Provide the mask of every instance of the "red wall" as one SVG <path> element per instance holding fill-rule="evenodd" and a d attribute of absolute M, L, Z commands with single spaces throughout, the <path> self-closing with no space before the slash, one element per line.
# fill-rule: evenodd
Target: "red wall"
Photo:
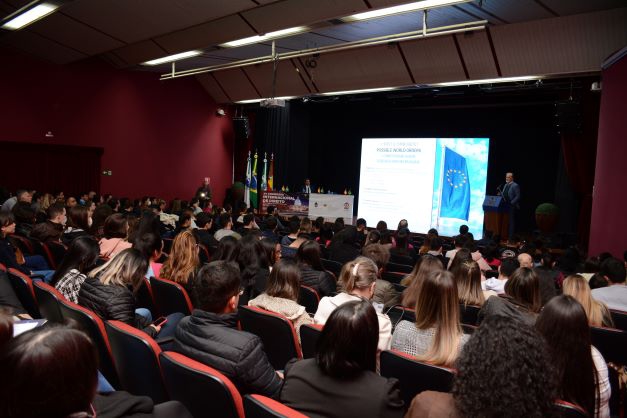
<path fill-rule="evenodd" d="M 157 73 L 116 70 L 97 60 L 66 66 L 59 66 L 31 58 L 9 50 L 0 50 L 2 89 L 0 104 L 0 141 L 10 141 L 103 147 L 102 170 L 112 170 L 112 176 L 102 176 L 100 192 L 117 196 L 140 197 L 144 195 L 154 195 L 168 199 L 176 197 L 189 200 L 205 176 L 210 176 L 215 202 L 221 205 L 225 190 L 232 183 L 233 135 L 231 117 L 216 117 L 216 104 L 193 77 L 160 82 Z M 53 131 L 53 139 L 45 138 L 46 131 Z"/>
<path fill-rule="evenodd" d="M 627 173 L 626 169 L 627 157 L 627 57 L 624 57 L 603 72 L 602 79 L 603 87 L 601 101 L 595 176 L 590 237 L 589 254 L 596 255 L 603 251 L 609 251 L 620 258 L 627 247 Z"/>

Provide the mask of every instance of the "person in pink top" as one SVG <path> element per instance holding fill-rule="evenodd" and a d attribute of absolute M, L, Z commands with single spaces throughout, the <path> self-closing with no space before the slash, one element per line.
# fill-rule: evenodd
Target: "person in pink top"
<path fill-rule="evenodd" d="M 125 216 L 121 214 L 111 214 L 105 221 L 103 232 L 105 236 L 99 241 L 100 251 L 100 257 L 107 259 L 109 259 L 125 249 L 133 247 L 131 243 L 127 241 L 129 227 L 128 222 Z"/>

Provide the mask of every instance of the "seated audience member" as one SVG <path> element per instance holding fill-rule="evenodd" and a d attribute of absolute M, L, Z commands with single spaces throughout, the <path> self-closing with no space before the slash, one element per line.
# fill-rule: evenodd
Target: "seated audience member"
<path fill-rule="evenodd" d="M 487 247 L 492 245 L 496 245 L 496 243 L 494 239 L 494 232 L 490 230 L 484 230 L 483 237 L 479 240 L 476 241 L 477 245 L 483 247 Z"/>
<path fill-rule="evenodd" d="M 110 205 L 102 204 L 97 206 L 92 215 L 92 224 L 90 228 L 91 235 L 100 241 L 104 236 L 104 228 L 105 222 L 114 212 Z"/>
<path fill-rule="evenodd" d="M 326 223 L 324 223 L 320 231 L 320 236 L 317 240 L 323 247 L 325 249 L 329 247 L 333 238 L 334 235 L 333 230 L 330 224 Z"/>
<path fill-rule="evenodd" d="M 594 274 L 599 272 L 601 263 L 599 257 L 595 256 L 591 256 L 586 259 L 583 265 L 582 272 L 578 273 L 580 275 L 585 278 L 586 281 L 589 281 Z"/>
<path fill-rule="evenodd" d="M 16 191 L 16 195 L 12 197 L 7 199 L 2 205 L 0 212 L 11 212 L 14 206 L 19 202 L 25 202 L 31 205 L 32 201 L 32 196 L 28 190 L 21 189 Z"/>
<path fill-rule="evenodd" d="M 159 273 L 159 278 L 171 280 L 181 285 L 189 294 L 192 290 L 193 277 L 200 268 L 200 262 L 198 249 L 196 239 L 191 231 L 187 230 L 182 232 L 175 237 L 168 257 L 163 264 Z"/>
<path fill-rule="evenodd" d="M 370 231 L 369 231 L 367 235 L 364 243 L 364 247 L 373 244 L 378 244 L 380 240 L 381 235 L 380 232 L 375 229 Z"/>
<path fill-rule="evenodd" d="M 402 306 L 414 309 L 415 307 L 420 288 L 425 279 L 431 272 L 443 270 L 443 266 L 439 259 L 430 255 L 423 255 L 415 266 L 411 273 L 402 280 L 401 284 L 408 287 L 403 293 L 401 302 Z"/>
<path fill-rule="evenodd" d="M 344 229 L 346 225 L 345 224 L 344 219 L 340 217 L 338 217 L 334 222 L 333 227 L 334 233 L 337 233 Z"/>
<path fill-rule="evenodd" d="M 81 286 L 78 297 L 79 304 L 91 310 L 104 320 L 118 320 L 142 330 L 152 337 L 158 335 L 165 338 L 172 335 L 177 323 L 184 314 L 180 313 L 168 315 L 168 322 L 161 326 L 151 324 L 153 318 L 136 313 L 135 300 L 134 296 L 143 282 L 143 278 L 147 270 L 148 264 L 141 252 L 131 248 L 122 251 L 105 264 L 91 271 Z"/>
<path fill-rule="evenodd" d="M 473 261 L 471 253 L 468 249 L 463 248 L 456 252 L 454 258 L 449 261 L 448 265 L 447 270 L 451 271 L 455 271 L 459 265 L 469 261 Z"/>
<path fill-rule="evenodd" d="M 264 248 L 257 236 L 250 234 L 239 240 L 239 252 L 237 258 L 241 274 L 241 285 L 243 292 L 239 299 L 240 304 L 246 305 L 250 300 L 265 291 L 268 277 L 270 273 L 270 265 Z"/>
<path fill-rule="evenodd" d="M 610 311 L 604 303 L 596 300 L 592 297 L 591 289 L 584 277 L 580 275 L 570 275 L 563 281 L 563 293 L 576 299 L 583 307 L 588 319 L 589 325 L 597 327 L 612 327 L 614 326 Z"/>
<path fill-rule="evenodd" d="M 516 270 L 507 281 L 505 285 L 505 294 L 501 297 L 490 297 L 484 304 L 478 315 L 478 323 L 488 316 L 493 315 L 497 315 L 506 316 L 526 323 L 530 325 L 534 324 L 541 307 L 538 277 L 532 269 L 520 267 Z"/>
<path fill-rule="evenodd" d="M 608 404 L 611 392 L 606 362 L 601 354 L 591 343 L 589 326 L 585 310 L 577 300 L 567 295 L 562 295 L 551 299 L 542 310 L 536 322 L 536 328 L 545 338 L 550 348 L 554 365 L 557 370 L 558 382 L 558 398 L 579 405 L 591 416 L 608 418 L 610 413 Z"/>
<path fill-rule="evenodd" d="M 257 231 L 260 229 L 255 220 L 254 214 L 250 213 L 248 213 L 243 216 L 243 224 L 241 228 L 239 228 L 238 232 L 242 237 L 249 234 L 252 231 Z"/>
<path fill-rule="evenodd" d="M 67 218 L 66 229 L 62 237 L 62 242 L 68 247 L 73 239 L 79 236 L 87 235 L 90 227 L 91 221 L 89 217 L 88 209 L 85 207 L 80 205 L 74 204 L 75 205 L 68 208 L 67 211 Z"/>
<path fill-rule="evenodd" d="M 242 394 L 255 393 L 276 398 L 283 382 L 270 364 L 263 349 L 263 345 L 258 336 L 238 330 L 237 306 L 240 293 L 240 274 L 237 264 L 225 261 L 215 261 L 203 266 L 195 278 L 194 289 L 197 308 L 193 310 L 192 315 L 181 320 L 176 331 L 173 350 L 192 358 L 218 370 L 232 380 Z"/>
<path fill-rule="evenodd" d="M 211 253 L 213 249 L 217 247 L 218 243 L 214 236 L 210 231 L 213 225 L 213 219 L 210 214 L 202 212 L 196 215 L 196 222 L 197 228 L 193 230 L 199 243 L 205 246 L 209 251 Z"/>
<path fill-rule="evenodd" d="M 266 258 L 268 259 L 269 269 L 271 273 L 273 267 L 280 261 L 282 257 L 281 252 L 281 245 L 278 243 L 267 238 L 262 238 L 260 241 L 264 249 L 266 254 Z"/>
<path fill-rule="evenodd" d="M 335 233 L 329 247 L 329 259 L 344 264 L 356 258 L 359 254 L 359 250 L 356 245 L 357 233 L 355 227 L 351 226 L 347 226 L 340 231 Z"/>
<path fill-rule="evenodd" d="M 389 249 L 390 255 L 405 258 L 411 259 L 412 266 L 416 263 L 417 255 L 412 246 L 411 248 L 409 242 L 410 237 L 409 230 L 405 229 L 400 229 L 397 233 L 395 237 L 396 242 L 396 246 Z"/>
<path fill-rule="evenodd" d="M 11 209 L 14 216 L 16 224 L 15 230 L 15 234 L 27 238 L 29 238 L 33 229 L 36 215 L 36 211 L 32 207 L 30 203 L 24 202 L 17 202 L 15 206 Z"/>
<path fill-rule="evenodd" d="M 540 266 L 534 268 L 534 270 L 538 276 L 540 289 L 541 301 L 542 307 L 551 299 L 558 294 L 558 283 L 563 282 L 563 277 L 560 277 L 561 273 L 554 268 L 555 262 L 552 254 L 547 251 L 542 253 L 540 261 Z"/>
<path fill-rule="evenodd" d="M 270 240 L 274 242 L 279 243 L 279 236 L 277 235 L 278 223 L 277 218 L 273 216 L 269 216 L 265 221 L 264 228 L 262 232 L 262 237 Z"/>
<path fill-rule="evenodd" d="M 446 265 L 446 261 L 444 256 L 442 253 L 443 246 L 443 242 L 441 238 L 435 236 L 429 240 L 429 250 L 425 254 L 438 258 L 444 267 Z"/>
<path fill-rule="evenodd" d="M 178 221 L 174 230 L 174 235 L 177 235 L 185 231 L 192 230 L 193 228 L 193 216 L 192 212 L 188 210 L 184 210 L 179 217 Z"/>
<path fill-rule="evenodd" d="M 301 275 L 301 284 L 314 288 L 318 293 L 320 297 L 328 296 L 336 291 L 336 279 L 328 272 L 324 268 L 321 261 L 320 250 L 320 245 L 314 241 L 308 240 L 299 247 L 296 254 L 296 258 Z"/>
<path fill-rule="evenodd" d="M 338 307 L 348 302 L 363 299 L 370 301 L 374 296 L 378 271 L 376 264 L 368 258 L 364 257 L 359 257 L 354 260 L 345 264 L 342 268 L 340 275 L 339 282 L 342 288 L 342 292 L 332 297 L 323 297 L 320 301 L 317 312 L 314 317 L 314 322 L 318 324 L 325 324 L 332 312 Z M 389 349 L 390 345 L 392 327 L 391 322 L 388 316 L 378 311 L 377 316 L 379 323 L 379 341 L 378 346 L 380 351 Z"/>
<path fill-rule="evenodd" d="M 477 262 L 482 272 L 486 271 L 491 270 L 491 266 L 486 262 L 478 248 L 471 233 L 466 234 L 467 238 L 464 248 L 469 250 L 471 254 L 472 259 Z"/>
<path fill-rule="evenodd" d="M 362 255 L 372 260 L 376 264 L 378 269 L 375 292 L 373 299 L 374 302 L 384 305 L 384 309 L 387 309 L 395 305 L 399 304 L 400 299 L 400 295 L 389 281 L 381 279 L 381 275 L 388 263 L 390 258 L 390 250 L 388 247 L 378 244 L 373 244 L 362 249 Z"/>
<path fill-rule="evenodd" d="M 32 418 L 125 417 L 167 418 L 171 417 L 192 418 L 182 403 L 171 401 L 155 406 L 150 398 L 130 395 L 126 392 L 97 393 L 99 380 L 97 351 L 91 341 L 83 332 L 60 325 L 47 325 L 24 333 L 0 346 L 0 416 Z M 32 387 L 37 387 L 42 392 L 37 396 L 33 396 Z"/>
<path fill-rule="evenodd" d="M 605 278 L 609 285 L 609 287 L 599 288 L 592 290 L 592 296 L 597 300 L 606 304 L 609 309 L 614 309 L 623 311 L 627 311 L 627 298 L 626 269 L 625 264 L 620 260 L 612 257 L 605 260 L 601 263 L 599 275 Z"/>
<path fill-rule="evenodd" d="M 295 216 L 290 218 L 288 225 L 288 231 L 290 232 L 281 239 L 281 245 L 288 246 L 297 239 L 300 226 L 300 220 Z"/>
<path fill-rule="evenodd" d="M 468 236 L 464 234 L 465 235 L 459 235 L 454 238 L 454 245 L 455 245 L 454 249 L 447 251 L 445 256 L 449 259 L 449 267 L 451 262 L 455 257 L 456 253 L 464 247 L 468 239 Z"/>
<path fill-rule="evenodd" d="M 265 292 L 256 297 L 248 302 L 248 305 L 257 307 L 283 315 L 291 321 L 300 339 L 300 325 L 313 323 L 313 320 L 305 310 L 305 307 L 298 304 L 298 298 L 300 290 L 300 271 L 295 263 L 290 260 L 281 260 L 272 270 L 268 278 Z"/>
<path fill-rule="evenodd" d="M 212 259 L 214 261 L 222 260 L 227 261 L 232 261 L 236 262 L 239 254 L 239 248 L 238 241 L 235 237 L 231 236 L 226 236 L 220 240 L 218 244 L 218 247 Z"/>
<path fill-rule="evenodd" d="M 145 277 L 149 279 L 153 277 L 160 277 L 160 271 L 163 264 L 158 262 L 163 253 L 163 241 L 160 236 L 151 232 L 143 233 L 145 234 L 135 240 L 133 247 L 141 252 L 149 264 Z"/>
<path fill-rule="evenodd" d="M 513 272 L 520 267 L 519 263 L 517 259 L 513 257 L 507 257 L 502 260 L 501 264 L 498 268 L 498 272 L 499 274 L 497 278 L 489 278 L 485 280 L 482 284 L 482 289 L 489 291 L 493 291 L 500 295 L 505 293 L 504 287 L 507 281 Z"/>
<path fill-rule="evenodd" d="M 521 267 L 528 268 L 532 268 L 534 267 L 533 258 L 530 254 L 524 252 L 519 254 L 517 258 Z"/>
<path fill-rule="evenodd" d="M 497 295 L 495 291 L 482 290 L 481 283 L 481 272 L 478 264 L 474 261 L 468 261 L 462 264 L 461 264 L 452 272 L 457 286 L 459 298 L 459 302 L 464 305 L 482 306 L 488 297 Z"/>
<path fill-rule="evenodd" d="M 27 312 L 17 295 L 5 271 L 0 271 L 0 321 L 1 323 L 3 318 L 2 311 L 8 319 L 9 314 L 10 315 L 19 319 L 33 319 Z M 0 337 L 2 337 L 1 332 L 2 330 L 0 326 Z"/>
<path fill-rule="evenodd" d="M 7 268 L 13 268 L 29 276 L 38 276 L 48 282 L 54 273 L 54 271 L 50 270 L 45 260 L 39 255 L 26 256 L 20 251 L 13 246 L 8 237 L 14 233 L 15 229 L 14 217 L 12 212 L 0 212 L 0 262 Z"/>
<path fill-rule="evenodd" d="M 332 312 L 326 323 L 318 340 L 316 358 L 290 361 L 285 367 L 285 381 L 280 394 L 280 401 L 312 418 L 403 417 L 404 405 L 400 397 L 399 383 L 395 378 L 387 379 L 377 374 L 376 369 L 379 328 L 376 311 L 368 301 L 359 299 L 343 304 Z"/>
<path fill-rule="evenodd" d="M 366 237 L 368 233 L 367 226 L 367 222 L 364 218 L 361 218 L 357 219 L 355 224 L 357 232 L 357 242 L 360 248 L 364 246 Z"/>
<path fill-rule="evenodd" d="M 219 221 L 221 228 L 214 234 L 214 238 L 218 241 L 227 236 L 231 236 L 237 239 L 241 239 L 241 235 L 236 232 L 232 230 L 233 226 L 232 218 L 230 213 L 227 212 L 220 215 Z"/>
<path fill-rule="evenodd" d="M 457 372 L 451 393 L 424 391 L 414 398 L 405 418 L 436 417 L 504 417 L 513 418 L 550 417 L 554 416 L 554 403 L 557 393 L 557 383 L 548 347 L 542 337 L 531 327 L 504 317 L 496 316 L 486 319 L 464 347 L 456 364 Z M 521 382 L 525 382 L 523 390 Z"/>
<path fill-rule="evenodd" d="M 132 247 L 132 244 L 127 240 L 129 227 L 128 222 L 125 216 L 121 214 L 111 214 L 105 221 L 103 232 L 103 238 L 99 241 L 100 251 L 100 258 L 108 259 L 114 256 L 123 250 Z"/>
<path fill-rule="evenodd" d="M 451 273 L 443 270 L 432 272 L 425 278 L 420 289 L 415 307 L 416 315 L 416 323 L 404 320 L 400 321 L 396 327 L 392 339 L 392 349 L 400 351 L 415 356 L 419 359 L 433 364 L 452 367 L 463 344 L 467 342 L 469 335 L 463 333 L 460 322 L 459 303 L 457 288 Z"/>
<path fill-rule="evenodd" d="M 288 258 L 295 259 L 298 249 L 303 243 L 310 239 L 310 234 L 303 232 L 299 232 L 296 240 L 295 240 L 288 246 L 282 246 L 282 258 Z"/>
<path fill-rule="evenodd" d="M 499 256 L 498 246 L 494 243 L 489 243 L 481 252 L 483 257 L 490 267 L 494 270 L 498 269 L 501 263 Z"/>
<path fill-rule="evenodd" d="M 377 223 L 376 228 L 376 230 L 380 232 L 380 233 L 388 231 L 387 223 L 385 221 L 381 220 Z"/>
<path fill-rule="evenodd" d="M 73 240 L 63 260 L 56 270 L 52 278 L 50 285 L 55 287 L 65 298 L 74 303 L 78 303 L 78 295 L 82 284 L 85 280 L 87 275 L 95 266 L 99 255 L 100 249 L 97 242 L 91 236 L 81 236 Z"/>
<path fill-rule="evenodd" d="M 31 232 L 30 237 L 38 240 L 43 243 L 55 242 L 59 243 L 64 230 L 64 226 L 66 222 L 66 211 L 65 207 L 59 204 L 54 204 L 48 207 L 47 212 L 48 219 L 43 222 L 36 224 Z"/>

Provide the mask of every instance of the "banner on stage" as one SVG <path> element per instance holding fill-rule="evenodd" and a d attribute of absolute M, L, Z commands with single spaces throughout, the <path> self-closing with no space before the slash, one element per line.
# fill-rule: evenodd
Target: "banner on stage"
<path fill-rule="evenodd" d="M 341 217 L 348 220 L 349 223 L 352 223 L 354 199 L 354 196 L 350 195 L 344 195 L 322 194 L 311 193 L 309 196 L 309 216 L 313 218 L 321 216 L 325 218 L 336 218 Z"/>
<path fill-rule="evenodd" d="M 261 210 L 266 214 L 268 206 L 275 206 L 281 215 L 292 216 L 290 215 L 306 216 L 308 215 L 309 195 L 305 193 L 293 193 L 277 191 L 275 192 L 262 192 L 262 201 Z"/>

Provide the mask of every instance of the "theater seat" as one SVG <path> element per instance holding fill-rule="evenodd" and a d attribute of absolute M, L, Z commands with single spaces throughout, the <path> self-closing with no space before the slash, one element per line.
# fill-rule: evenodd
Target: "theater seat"
<path fill-rule="evenodd" d="M 583 408 L 575 404 L 571 403 L 561 400 L 557 400 L 554 404 L 556 415 L 561 418 L 584 418 L 588 417 L 588 415 Z"/>
<path fill-rule="evenodd" d="M 399 272 L 383 271 L 381 278 L 393 284 L 399 284 L 400 286 L 401 281 L 405 278 L 407 274 L 405 273 Z"/>
<path fill-rule="evenodd" d="M 448 392 L 451 390 L 455 373 L 454 369 L 433 365 L 419 361 L 407 354 L 395 351 L 386 351 L 381 352 L 380 361 L 380 371 L 382 376 L 397 378 L 400 382 L 401 395 L 406 405 L 410 405 L 413 398 L 418 394 L 424 391 L 429 390 L 443 392 Z"/>
<path fill-rule="evenodd" d="M 68 250 L 65 245 L 59 242 L 49 242 L 42 244 L 44 251 L 50 254 L 50 255 L 46 257 L 51 257 L 54 261 L 55 265 L 59 266 Z M 52 267 L 55 269 L 57 267 Z"/>
<path fill-rule="evenodd" d="M 330 271 L 337 277 L 339 277 L 342 268 L 342 264 L 338 262 L 322 258 L 321 257 L 321 261 L 323 266 L 325 270 L 329 270 Z"/>
<path fill-rule="evenodd" d="M 77 323 L 80 329 L 90 337 L 97 349 L 99 357 L 99 369 L 112 386 L 116 389 L 120 387 L 118 375 L 114 365 L 114 361 L 108 337 L 106 332 L 104 323 L 100 317 L 90 310 L 67 300 L 61 300 L 60 305 L 61 311 L 65 320 L 71 319 Z"/>
<path fill-rule="evenodd" d="M 195 418 L 213 417 L 228 418 L 245 418 L 241 395 L 230 380 L 218 371 L 212 368 L 178 353 L 167 351 L 160 354 L 161 365 L 166 387 L 171 399 L 183 403 Z"/>
<path fill-rule="evenodd" d="M 298 302 L 301 305 L 305 307 L 306 312 L 313 314 L 317 311 L 320 298 L 319 294 L 314 288 L 304 285 L 300 285 L 300 289 L 299 293 Z"/>
<path fill-rule="evenodd" d="M 260 337 L 269 360 L 273 367 L 278 370 L 283 370 L 287 362 L 293 358 L 302 358 L 302 354 L 301 349 L 296 332 L 291 321 L 282 315 L 252 306 L 240 306 L 238 310 L 240 322 L 242 330 L 250 332 Z"/>
<path fill-rule="evenodd" d="M 406 320 L 411 322 L 415 322 L 415 311 L 412 309 L 404 307 L 400 305 L 395 305 L 389 309 L 386 313 L 389 317 L 391 322 L 394 329 L 398 323 L 402 320 Z"/>
<path fill-rule="evenodd" d="M 316 353 L 316 345 L 319 338 L 323 329 L 323 325 L 319 324 L 306 324 L 301 326 L 300 331 L 301 343 L 303 358 L 311 358 L 315 357 Z"/>
<path fill-rule="evenodd" d="M 244 400 L 244 407 L 246 418 L 307 418 L 307 416 L 279 402 L 265 396 L 254 394 L 256 395 L 245 395 Z"/>
<path fill-rule="evenodd" d="M 481 308 L 480 306 L 470 305 L 465 304 L 460 302 L 460 322 L 464 324 L 472 325 L 476 325 L 477 323 L 478 314 Z"/>
<path fill-rule="evenodd" d="M 211 261 L 211 257 L 208 249 L 205 245 L 201 244 L 198 245 L 199 255 L 199 259 L 201 264 L 209 263 Z"/>
<path fill-rule="evenodd" d="M 611 362 L 618 366 L 627 366 L 627 331 L 610 328 L 591 327 L 591 342 L 599 351 L 607 363 Z M 611 415 L 618 415 L 624 400 L 624 392 L 619 389 L 619 376 L 614 367 L 608 367 L 609 378 L 611 389 L 611 395 L 609 403 Z"/>
<path fill-rule="evenodd" d="M 152 314 L 154 319 L 161 315 L 158 309 L 157 309 L 153 294 L 152 287 L 150 280 L 144 277 L 142 280 L 142 284 L 139 288 L 137 292 L 136 299 L 137 300 L 136 307 L 139 308 L 145 308 L 149 310 Z"/>
<path fill-rule="evenodd" d="M 44 318 L 51 322 L 59 323 L 63 323 L 64 319 L 62 314 L 60 305 L 62 300 L 67 300 L 58 290 L 42 281 L 33 281 L 34 291 L 40 312 Z"/>
<path fill-rule="evenodd" d="M 35 255 L 34 250 L 32 244 L 29 239 L 19 235 L 12 234 L 8 238 L 12 245 L 17 248 L 26 256 Z"/>
<path fill-rule="evenodd" d="M 413 266 L 402 264 L 398 264 L 391 262 L 389 262 L 386 266 L 386 270 L 392 272 L 403 273 L 408 274 L 412 272 L 413 268 Z"/>
<path fill-rule="evenodd" d="M 165 387 L 161 370 L 159 357 L 161 349 L 154 339 L 142 331 L 120 321 L 112 320 L 104 322 L 115 362 L 115 366 L 123 389 L 135 395 L 149 396 L 156 404 L 169 400 Z"/>
<path fill-rule="evenodd" d="M 9 267 L 8 272 L 8 277 L 15 292 L 18 298 L 30 316 L 37 319 L 41 317 L 34 291 L 33 280 L 28 276 L 18 270 Z"/>
<path fill-rule="evenodd" d="M 157 278 L 151 278 L 151 287 L 155 303 L 162 316 L 167 316 L 173 313 L 180 312 L 186 315 L 190 315 L 193 309 L 192 302 L 184 288 L 179 284 L 169 280 Z"/>
<path fill-rule="evenodd" d="M 627 331 L 627 312 L 616 310 L 610 310 L 610 313 L 616 329 L 621 329 L 619 330 Z"/>

